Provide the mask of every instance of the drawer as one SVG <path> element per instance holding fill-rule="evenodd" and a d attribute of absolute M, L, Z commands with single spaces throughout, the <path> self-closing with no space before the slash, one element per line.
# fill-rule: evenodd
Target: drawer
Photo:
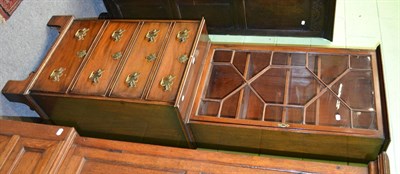
<path fill-rule="evenodd" d="M 180 84 L 189 59 L 193 54 L 192 52 L 194 44 L 193 44 L 197 34 L 197 30 L 199 26 L 200 22 L 177 22 L 173 27 L 172 33 L 167 45 L 166 49 L 159 66 L 154 80 L 146 97 L 147 100 L 169 102 L 174 102 L 176 98 L 178 92 L 180 88 Z M 185 39 L 180 39 L 177 37 L 183 37 L 185 35 L 188 37 Z"/>
<path fill-rule="evenodd" d="M 68 90 L 74 77 L 76 76 L 77 71 L 81 64 L 87 56 L 86 55 L 89 51 L 93 42 L 104 23 L 104 21 L 93 21 L 75 20 L 72 24 L 68 30 L 63 37 L 59 44 L 56 45 L 56 48 L 53 53 L 49 52 L 49 59 L 45 67 L 41 72 L 36 82 L 31 90 L 34 91 L 41 91 L 57 93 L 66 93 Z M 80 38 L 77 33 L 79 32 L 84 33 Z"/>
<path fill-rule="evenodd" d="M 155 70 L 155 62 L 162 57 L 162 52 L 168 37 L 172 23 L 170 22 L 145 22 L 141 28 L 136 41 L 133 46 L 132 50 L 128 56 L 127 60 L 113 88 L 111 93 L 111 97 L 132 98 L 139 99 L 143 97 L 144 93 L 143 93 L 146 86 L 150 81 L 151 72 Z"/>
<path fill-rule="evenodd" d="M 102 35 L 93 52 L 89 57 L 82 71 L 76 81 L 70 93 L 76 94 L 91 95 L 97 95 L 104 96 L 115 72 L 118 66 L 125 56 L 126 52 L 128 51 L 127 48 L 129 42 L 137 30 L 138 22 L 110 22 Z"/>

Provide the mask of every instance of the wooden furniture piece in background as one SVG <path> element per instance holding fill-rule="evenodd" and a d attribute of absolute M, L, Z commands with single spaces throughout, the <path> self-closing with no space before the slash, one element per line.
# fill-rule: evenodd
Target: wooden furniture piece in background
<path fill-rule="evenodd" d="M 139 0 L 103 0 L 108 12 L 108 17 L 116 19 L 192 19 L 190 20 L 205 18 L 207 21 L 208 30 L 210 34 L 226 34 L 284 36 L 293 36 L 322 37 L 332 41 L 333 35 L 333 28 L 336 4 L 336 0 L 287 0 L 283 1 L 269 0 L 155 0 L 151 1 Z"/>
<path fill-rule="evenodd" d="M 60 35 L 35 73 L 31 74 L 26 81 L 9 81 L 5 86 L 2 92 L 9 100 L 25 103 L 38 112 L 41 117 L 60 125 L 74 126 L 82 135 L 130 141 L 142 142 L 182 147 L 192 147 L 190 138 L 182 121 L 186 116 L 188 107 L 192 101 L 193 87 L 197 81 L 199 70 L 209 47 L 209 40 L 205 26 L 204 20 L 200 21 L 100 20 L 76 20 L 71 16 L 56 16 L 49 21 L 48 25 L 60 28 Z"/>
<path fill-rule="evenodd" d="M 384 152 L 375 160 L 361 166 L 352 166 L 344 164 L 335 164 L 329 163 L 267 157 L 228 154 L 219 152 L 214 152 L 166 147 L 159 146 L 80 137 L 73 128 L 18 122 L 14 121 L 0 120 L 0 173 L 108 173 L 202 173 L 321 173 L 325 173 L 340 174 L 344 173 L 359 174 L 390 174 L 387 156 Z"/>
<path fill-rule="evenodd" d="M 200 147 L 254 152 L 259 153 L 333 159 L 348 161 L 370 161 L 376 159 L 379 153 L 385 151 L 390 141 L 382 67 L 379 49 L 375 50 L 357 50 L 301 47 L 238 45 L 213 45 L 206 60 L 189 123 L 196 143 Z"/>

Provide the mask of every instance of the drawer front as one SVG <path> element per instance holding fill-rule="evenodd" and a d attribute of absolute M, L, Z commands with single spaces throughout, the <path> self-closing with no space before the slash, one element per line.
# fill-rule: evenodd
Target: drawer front
<path fill-rule="evenodd" d="M 166 41 L 170 30 L 171 22 L 147 23 L 145 22 L 142 26 L 132 50 L 127 59 L 127 61 L 123 68 L 113 89 L 111 95 L 112 97 L 133 98 L 142 98 L 145 87 L 150 80 L 151 73 L 154 68 L 155 62 L 161 57 L 162 53 L 162 49 Z"/>
<path fill-rule="evenodd" d="M 41 91 L 59 93 L 66 93 L 78 69 L 85 57 L 91 46 L 93 41 L 97 35 L 100 29 L 104 23 L 104 21 L 74 21 L 74 22 L 66 33 L 63 38 L 57 46 L 46 65 L 38 77 L 38 78 L 31 90 L 34 91 Z M 80 35 L 76 33 L 83 33 Z"/>
<path fill-rule="evenodd" d="M 171 102 L 175 101 L 179 88 L 185 69 L 190 57 L 194 41 L 195 41 L 198 28 L 200 22 L 181 22 L 174 25 L 169 42 L 167 46 L 156 75 L 154 80 L 147 95 L 146 99 L 149 100 L 158 101 Z M 179 39 L 178 36 L 183 37 L 186 35 L 189 36 L 185 39 Z M 189 31 L 186 34 L 182 31 L 187 30 Z"/>
<path fill-rule="evenodd" d="M 136 31 L 139 22 L 110 22 L 107 27 L 93 52 L 90 56 L 85 66 L 79 76 L 74 87 L 71 92 L 75 94 L 94 95 L 105 95 L 108 86 L 111 81 L 115 71 L 116 71 L 118 65 L 121 61 L 127 51 L 127 46 L 132 37 Z"/>

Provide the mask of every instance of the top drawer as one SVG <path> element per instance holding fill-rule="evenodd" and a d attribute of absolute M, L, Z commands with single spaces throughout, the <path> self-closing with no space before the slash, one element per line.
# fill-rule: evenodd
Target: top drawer
<path fill-rule="evenodd" d="M 89 50 L 91 45 L 105 21 L 83 21 L 75 20 L 71 26 L 65 34 L 59 44 L 55 48 L 53 53 L 49 53 L 50 57 L 47 62 L 45 68 L 41 71 L 35 84 L 31 89 L 33 91 L 41 91 L 59 93 L 66 93 L 70 86 L 71 82 L 76 74 L 79 67 L 86 55 Z"/>

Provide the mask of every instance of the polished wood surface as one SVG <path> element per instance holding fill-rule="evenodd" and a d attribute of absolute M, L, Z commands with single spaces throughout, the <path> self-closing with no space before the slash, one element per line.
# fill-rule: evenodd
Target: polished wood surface
<path fill-rule="evenodd" d="M 65 157 L 65 153 L 71 144 L 77 133 L 72 128 L 57 126 L 47 126 L 36 124 L 4 120 L 0 120 L 0 173 L 53 173 L 58 170 L 59 166 Z"/>
<path fill-rule="evenodd" d="M 377 61 L 379 57 L 374 50 L 361 50 L 274 46 L 238 45 L 213 45 L 205 62 L 204 69 L 191 113 L 189 124 L 198 147 L 244 151 L 260 153 L 342 160 L 359 161 L 369 161 L 374 159 L 387 148 L 387 143 L 390 139 L 387 133 L 388 127 L 382 125 L 387 116 L 383 109 L 381 94 L 383 92 L 380 83 Z M 343 70 L 338 70 L 340 66 L 344 66 Z M 317 63 L 313 60 L 318 60 L 323 63 Z M 318 59 L 313 55 L 319 55 Z"/>
<path fill-rule="evenodd" d="M 247 154 L 232 154 L 202 150 L 194 150 L 159 146 L 82 137 L 76 134 L 74 130 L 70 128 L 57 126 L 18 122 L 14 121 L 0 120 L 0 173 L 121 173 L 317 173 L 350 174 L 390 174 L 386 152 L 381 154 L 377 160 L 371 161 L 367 164 L 351 165 L 340 163 L 318 161 L 318 162 L 299 159 L 290 159 L 277 157 L 263 156 L 255 156 Z M 14 158 L 13 154 L 20 152 L 20 145 L 24 144 L 24 152 L 19 154 L 19 158 Z M 56 132 L 61 128 L 65 131 L 58 136 Z M 11 169 L 8 164 L 15 164 Z"/>
<path fill-rule="evenodd" d="M 196 84 L 198 76 L 187 78 L 189 72 L 199 71 L 204 56 L 210 45 L 204 20 L 191 21 L 185 20 L 108 20 L 85 19 L 72 21 L 73 17 L 66 18 L 59 16 L 53 18 L 54 25 L 63 24 L 68 26 L 60 26 L 62 31 L 51 51 L 36 73 L 32 74 L 26 81 L 8 83 L 2 91 L 11 101 L 22 102 L 28 104 L 43 118 L 60 125 L 74 126 L 82 135 L 113 139 L 182 147 L 194 147 L 188 128 L 184 124 L 184 120 L 187 115 L 185 111 L 181 113 L 179 109 L 181 104 L 186 109 L 193 100 L 189 98 L 183 100 L 177 97 L 185 95 L 190 96 L 194 91 L 185 84 Z M 171 88 L 162 87 L 161 81 L 169 75 L 173 76 Z M 135 85 L 129 83 L 127 77 L 136 71 L 140 74 Z M 156 60 L 149 60 L 145 58 L 154 52 Z M 181 55 L 186 55 L 187 60 L 179 61 Z M 86 54 L 80 54 L 79 50 L 86 50 Z M 31 90 L 32 85 L 40 86 L 41 90 L 35 87 Z M 47 84 L 57 85 L 55 89 Z M 56 53 L 62 54 L 58 56 L 51 56 Z M 61 70 L 53 68 L 63 66 Z M 156 35 L 153 40 L 151 35 Z M 81 39 L 78 33 L 82 33 Z"/>
<path fill-rule="evenodd" d="M 170 0 L 166 1 L 160 0 L 149 1 L 137 0 L 103 0 L 108 12 L 108 18 L 131 19 L 201 19 L 203 16 L 207 21 L 208 31 L 212 34 L 236 34 L 240 35 L 301 36 L 322 37 L 332 41 L 333 35 L 333 30 L 336 2 L 335 0 L 287 0 L 283 1 L 265 0 L 182 0 Z"/>

